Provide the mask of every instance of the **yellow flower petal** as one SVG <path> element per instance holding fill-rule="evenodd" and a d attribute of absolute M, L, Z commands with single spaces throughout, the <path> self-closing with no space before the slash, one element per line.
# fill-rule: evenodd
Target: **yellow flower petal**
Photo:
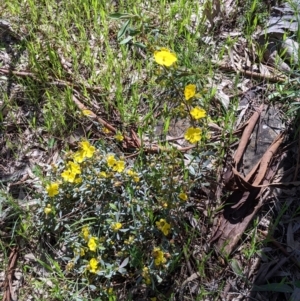
<path fill-rule="evenodd" d="M 92 273 L 97 273 L 98 269 L 99 270 L 98 266 L 98 262 L 97 259 L 93 258 L 91 259 L 90 259 L 88 267 L 88 270 Z"/>
<path fill-rule="evenodd" d="M 83 115 L 86 116 L 93 116 L 93 112 L 87 109 L 83 109 L 85 110 L 82 110 Z"/>
<path fill-rule="evenodd" d="M 184 135 L 184 138 L 191 143 L 198 143 L 196 142 L 200 141 L 202 132 L 200 128 L 196 128 L 190 127 L 190 129 L 189 127 Z"/>
<path fill-rule="evenodd" d="M 111 225 L 111 229 L 115 232 L 119 231 L 118 230 L 122 228 L 122 224 L 118 222 L 115 223 Z"/>
<path fill-rule="evenodd" d="M 89 238 L 90 232 L 89 231 L 89 227 L 88 226 L 84 226 L 82 229 L 82 234 L 85 241 L 87 242 Z"/>
<path fill-rule="evenodd" d="M 98 241 L 96 237 L 91 237 L 88 242 L 88 246 L 90 250 L 90 251 L 95 252 L 97 248 L 97 241 Z"/>
<path fill-rule="evenodd" d="M 84 156 L 87 158 L 91 158 L 93 155 L 95 151 L 95 147 L 91 145 L 88 141 L 83 141 L 79 143 L 79 145 L 81 149 L 84 153 Z"/>
<path fill-rule="evenodd" d="M 119 173 L 123 171 L 125 168 L 125 162 L 121 160 L 117 161 L 116 160 L 114 167 L 113 165 L 113 170 L 119 172 Z"/>
<path fill-rule="evenodd" d="M 188 100 L 193 97 L 195 96 L 196 92 L 196 85 L 192 84 L 190 84 L 186 86 L 184 92 L 185 99 Z"/>
<path fill-rule="evenodd" d="M 45 213 L 47 217 L 49 213 L 50 214 L 52 211 L 51 205 L 49 203 L 44 209 L 44 213 Z"/>
<path fill-rule="evenodd" d="M 164 256 L 164 252 L 159 249 L 161 248 L 156 247 L 153 249 L 153 253 L 152 253 L 154 258 L 154 262 L 156 266 L 159 266 L 164 264 L 165 262 L 166 264 L 166 258 Z"/>
<path fill-rule="evenodd" d="M 115 136 L 115 139 L 119 141 L 123 141 L 124 139 L 123 135 L 121 133 L 117 133 Z"/>
<path fill-rule="evenodd" d="M 171 227 L 172 226 L 168 223 L 167 222 L 165 219 L 160 219 L 160 221 L 156 222 L 156 225 L 158 229 L 162 231 L 165 236 L 167 236 L 169 234 Z"/>
<path fill-rule="evenodd" d="M 116 160 L 114 156 L 115 155 L 108 155 L 106 158 L 107 164 L 109 167 L 113 167 L 117 161 Z"/>
<path fill-rule="evenodd" d="M 188 198 L 187 194 L 183 192 L 181 192 L 178 196 L 181 200 L 186 201 Z"/>
<path fill-rule="evenodd" d="M 47 184 L 46 190 L 49 196 L 52 197 L 53 197 L 59 193 L 59 183 L 55 182 L 52 183 L 48 185 Z"/>
<path fill-rule="evenodd" d="M 195 119 L 198 120 L 198 119 L 206 117 L 206 111 L 203 109 L 197 106 L 198 107 L 193 108 L 190 112 L 191 116 Z"/>
<path fill-rule="evenodd" d="M 177 60 L 177 58 L 175 54 L 169 51 L 171 50 L 164 48 L 163 48 L 159 51 L 155 51 L 154 56 L 154 58 L 157 64 L 162 65 L 168 67 L 169 67 L 174 64 Z"/>

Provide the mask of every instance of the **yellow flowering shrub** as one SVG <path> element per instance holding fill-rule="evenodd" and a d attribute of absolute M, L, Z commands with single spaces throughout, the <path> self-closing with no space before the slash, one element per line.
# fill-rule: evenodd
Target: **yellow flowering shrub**
<path fill-rule="evenodd" d="M 121 153 L 119 141 L 127 140 L 126 127 L 122 128 L 124 135 L 118 131 L 114 134 L 102 126 L 102 135 L 111 133 L 109 146 L 103 141 L 97 141 L 94 146 L 87 140 L 80 141 L 76 149 L 68 152 L 52 171 L 47 179 L 41 207 L 42 229 L 55 235 L 60 235 L 58 241 L 63 242 L 64 250 L 63 258 L 66 270 L 98 288 L 98 292 L 112 290 L 111 285 L 115 280 L 124 277 L 133 283 L 142 282 L 150 287 L 160 283 L 178 261 L 182 248 L 179 244 L 178 237 L 182 220 L 181 208 L 187 205 L 186 201 L 193 195 L 189 191 L 192 181 L 190 175 L 199 178 L 202 160 L 200 148 L 206 142 L 202 138 L 202 132 L 206 137 L 205 124 L 203 118 L 207 117 L 205 101 L 199 99 L 196 89 L 195 78 L 174 77 L 178 73 L 177 55 L 166 48 L 162 48 L 154 53 L 154 60 L 157 64 L 162 84 L 174 105 L 172 110 L 166 105 L 162 115 L 169 121 L 174 117 L 189 118 L 191 124 L 184 134 L 184 139 L 195 146 L 195 152 L 185 154 L 188 166 L 177 152 L 162 151 L 158 155 L 145 152 L 141 156 Z M 92 116 L 90 112 L 81 111 L 85 116 Z M 197 88 L 202 85 L 197 82 Z M 134 156 L 139 156 L 135 161 Z"/>
<path fill-rule="evenodd" d="M 176 233 L 176 229 L 171 226 L 172 216 L 164 217 L 168 207 L 163 205 L 165 201 L 161 202 L 152 197 L 150 188 L 157 179 L 157 175 L 150 172 L 152 166 L 147 170 L 134 167 L 112 152 L 106 153 L 101 146 L 97 147 L 84 140 L 78 144 L 78 149 L 66 155 L 66 159 L 56 166 L 51 175 L 52 182 L 45 187 L 45 199 L 44 214 L 49 216 L 46 220 L 48 224 L 47 231 L 61 227 L 69 216 L 77 216 L 75 225 L 64 233 L 68 252 L 66 267 L 69 273 L 76 273 L 83 277 L 93 275 L 93 281 L 100 281 L 107 279 L 111 279 L 119 274 L 124 275 L 130 270 L 135 271 L 146 285 L 150 285 L 165 275 L 172 260 L 166 257 L 166 253 L 172 253 L 175 259 L 179 251 L 169 241 Z M 181 206 L 178 198 L 181 188 L 180 184 L 168 187 L 167 180 L 158 182 L 156 186 L 161 196 L 166 195 L 164 189 L 174 190 L 172 199 L 176 207 Z M 158 164 L 156 170 L 164 173 L 163 178 L 169 179 L 169 170 L 160 169 Z M 154 212 L 155 209 L 158 215 L 153 220 L 147 212 Z M 153 250 L 149 250 L 149 241 L 154 241 L 156 246 Z M 143 254 L 138 264 L 133 254 Z M 170 208 L 174 205 L 169 204 Z"/>

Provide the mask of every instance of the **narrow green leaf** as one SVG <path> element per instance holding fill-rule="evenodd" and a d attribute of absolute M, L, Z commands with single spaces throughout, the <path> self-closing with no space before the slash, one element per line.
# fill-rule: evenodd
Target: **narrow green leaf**
<path fill-rule="evenodd" d="M 286 284 L 282 283 L 271 283 L 269 284 L 257 286 L 254 286 L 253 289 L 255 291 L 269 291 L 276 292 L 291 293 L 295 290 L 290 286 Z"/>
<path fill-rule="evenodd" d="M 127 20 L 122 26 L 117 35 L 117 39 L 120 40 L 124 35 L 125 34 L 130 21 L 131 20 Z"/>
<path fill-rule="evenodd" d="M 123 40 L 119 43 L 119 44 L 123 45 L 121 44 L 126 44 L 131 40 L 134 38 L 131 36 L 129 36 Z"/>
<path fill-rule="evenodd" d="M 109 17 L 109 18 L 114 19 L 126 19 L 131 17 L 132 15 L 125 13 L 112 13 L 114 14 L 110 14 Z"/>
<path fill-rule="evenodd" d="M 110 208 L 111 208 L 116 211 L 118 211 L 118 209 L 116 205 L 112 203 L 109 204 Z"/>

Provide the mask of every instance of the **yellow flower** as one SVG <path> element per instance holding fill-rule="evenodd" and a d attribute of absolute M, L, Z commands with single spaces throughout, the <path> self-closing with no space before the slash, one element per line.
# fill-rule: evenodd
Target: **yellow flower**
<path fill-rule="evenodd" d="M 154 58 L 157 64 L 162 65 L 168 67 L 169 67 L 174 64 L 177 60 L 177 58 L 175 54 L 171 52 L 170 51 L 170 50 L 162 47 L 160 51 L 155 51 L 154 56 Z"/>
<path fill-rule="evenodd" d="M 115 155 L 109 155 L 106 157 L 107 163 L 107 164 L 109 167 L 113 167 L 116 163 L 117 162 L 114 156 Z"/>
<path fill-rule="evenodd" d="M 89 228 L 88 226 L 84 226 L 82 229 L 82 235 L 85 241 L 87 242 L 89 238 L 90 232 L 89 233 Z"/>
<path fill-rule="evenodd" d="M 182 201 L 186 201 L 188 198 L 187 194 L 183 192 L 181 192 L 178 196 Z"/>
<path fill-rule="evenodd" d="M 119 231 L 118 230 L 122 228 L 122 224 L 118 222 L 115 223 L 111 225 L 111 229 L 115 232 Z"/>
<path fill-rule="evenodd" d="M 119 141 L 123 141 L 124 139 L 123 135 L 121 133 L 117 133 L 115 136 L 115 139 Z"/>
<path fill-rule="evenodd" d="M 125 240 L 124 243 L 128 245 L 133 243 L 135 236 L 130 235 L 128 239 L 129 240 Z"/>
<path fill-rule="evenodd" d="M 186 86 L 184 92 L 185 99 L 188 100 L 193 97 L 195 96 L 196 92 L 196 85 L 192 84 L 190 84 Z"/>
<path fill-rule="evenodd" d="M 117 161 L 116 160 L 114 167 L 113 165 L 113 170 L 119 172 L 119 173 L 123 171 L 125 168 L 125 162 L 121 160 Z"/>
<path fill-rule="evenodd" d="M 82 178 L 79 177 L 75 179 L 74 182 L 74 183 L 78 184 L 82 183 Z"/>
<path fill-rule="evenodd" d="M 109 134 L 111 132 L 108 128 L 104 127 L 102 131 L 104 132 L 102 133 Z"/>
<path fill-rule="evenodd" d="M 56 182 L 54 182 L 49 185 L 47 185 L 46 189 L 49 196 L 52 197 L 58 194 L 59 192 L 59 184 Z"/>
<path fill-rule="evenodd" d="M 198 107 L 193 108 L 190 112 L 191 116 L 195 119 L 197 120 L 202 118 L 206 117 L 206 111 L 203 109 L 197 106 Z"/>
<path fill-rule="evenodd" d="M 51 205 L 49 203 L 44 209 L 44 213 L 45 213 L 47 217 L 49 213 L 50 214 L 52 211 Z"/>
<path fill-rule="evenodd" d="M 190 127 L 190 129 L 189 127 L 184 135 L 184 138 L 191 143 L 195 143 L 199 141 L 200 141 L 202 132 L 200 128 L 196 128 Z"/>
<path fill-rule="evenodd" d="M 88 141 L 83 141 L 79 143 L 81 150 L 84 152 L 84 156 L 87 158 L 91 158 L 93 155 L 95 151 L 95 147 L 91 145 Z"/>
<path fill-rule="evenodd" d="M 98 263 L 97 259 L 93 258 L 91 259 L 90 259 L 88 267 L 87 267 L 90 272 L 93 273 L 97 273 L 98 269 L 99 271 L 98 267 Z"/>
<path fill-rule="evenodd" d="M 107 178 L 108 176 L 106 172 L 103 171 L 99 173 L 99 176 L 103 178 Z"/>
<path fill-rule="evenodd" d="M 76 175 L 79 174 L 81 174 L 81 169 L 79 164 L 72 162 L 68 162 L 68 164 L 67 165 L 69 170 Z"/>
<path fill-rule="evenodd" d="M 70 271 L 74 268 L 74 264 L 75 265 L 73 261 L 69 261 L 66 266 L 65 269 L 66 271 Z"/>
<path fill-rule="evenodd" d="M 93 112 L 87 109 L 83 109 L 85 110 L 82 110 L 82 114 L 85 116 L 93 116 Z"/>
<path fill-rule="evenodd" d="M 162 231 L 165 236 L 167 236 L 169 234 L 170 230 L 171 227 L 169 223 L 167 223 L 165 219 L 160 219 L 160 221 L 156 222 L 156 225 L 158 229 Z"/>
<path fill-rule="evenodd" d="M 84 151 L 80 150 L 76 152 L 73 156 L 74 161 L 80 163 L 82 163 L 84 161 L 85 157 Z"/>
<path fill-rule="evenodd" d="M 82 258 L 85 254 L 85 252 L 84 248 L 80 248 L 80 255 Z"/>
<path fill-rule="evenodd" d="M 149 269 L 148 267 L 144 267 L 142 272 L 142 276 L 144 279 L 146 284 L 149 285 L 151 284 L 151 280 L 150 276 Z"/>
<path fill-rule="evenodd" d="M 97 248 L 97 238 L 95 237 L 91 237 L 88 242 L 88 246 L 90 250 L 90 251 L 95 252 Z"/>
<path fill-rule="evenodd" d="M 127 172 L 127 174 L 133 178 L 134 182 L 136 182 L 136 183 L 140 181 L 140 180 L 137 173 L 136 172 L 131 170 L 130 168 Z"/>
<path fill-rule="evenodd" d="M 62 177 L 65 181 L 73 183 L 77 174 L 81 174 L 81 172 L 80 165 L 76 163 L 72 162 L 68 162 L 67 167 L 67 169 L 63 172 L 61 174 Z"/>
<path fill-rule="evenodd" d="M 76 173 L 73 172 L 69 169 L 64 170 L 61 174 L 61 177 L 66 181 L 72 183 L 75 181 Z"/>
<path fill-rule="evenodd" d="M 162 264 L 166 263 L 166 258 L 164 256 L 163 250 L 162 252 L 159 247 L 155 247 L 153 250 L 153 254 L 154 260 L 155 265 L 157 266 L 164 265 Z"/>

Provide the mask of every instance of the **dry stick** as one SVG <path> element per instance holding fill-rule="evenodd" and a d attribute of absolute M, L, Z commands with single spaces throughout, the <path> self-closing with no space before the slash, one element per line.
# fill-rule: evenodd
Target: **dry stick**
<path fill-rule="evenodd" d="M 89 116 L 90 117 L 97 120 L 100 123 L 111 131 L 115 133 L 118 131 L 114 128 L 114 127 L 91 111 L 89 110 L 90 111 Z M 128 145 L 131 145 L 137 148 L 141 148 L 141 142 L 135 133 L 132 140 L 129 136 L 124 135 L 124 139 Z M 165 147 L 155 146 L 151 146 L 149 147 L 145 147 L 144 151 L 151 153 L 157 153 L 161 151 L 171 151 L 171 149 Z M 88 108 L 78 100 L 78 98 L 73 95 L 73 100 L 80 110 L 85 110 Z M 180 151 L 183 152 L 187 151 L 196 147 L 197 146 L 192 146 L 185 147 L 179 148 L 176 149 Z M 133 130 L 130 131 L 133 132 Z"/>
<path fill-rule="evenodd" d="M 251 117 L 248 122 L 248 124 L 244 130 L 242 135 L 241 140 L 234 156 L 235 168 L 236 168 L 242 157 L 250 137 L 255 126 L 263 108 L 263 103 L 258 109 Z"/>
<path fill-rule="evenodd" d="M 116 129 L 110 124 L 101 118 L 99 117 L 94 113 L 90 110 L 89 111 L 89 117 L 95 119 L 105 127 L 111 131 L 111 132 L 116 133 L 117 133 L 117 129 Z M 74 102 L 81 111 L 83 110 L 87 110 L 87 107 L 81 103 L 78 99 L 78 98 L 73 95 L 72 98 Z M 125 137 L 123 138 L 129 139 L 129 137 Z"/>
<path fill-rule="evenodd" d="M 283 83 L 287 81 L 287 78 L 285 78 L 277 76 L 271 76 L 258 73 L 250 71 L 239 69 L 233 67 L 228 65 L 217 64 L 218 67 L 223 70 L 239 72 L 243 74 L 244 75 L 260 79 L 267 80 L 271 82 L 279 83 Z"/>
<path fill-rule="evenodd" d="M 272 158 L 283 141 L 284 138 L 282 132 L 275 140 L 269 148 L 265 153 L 261 159 L 260 166 L 258 172 L 258 174 L 254 182 L 253 181 L 253 185 L 259 185 L 265 176 L 269 164 Z"/>
<path fill-rule="evenodd" d="M 18 248 L 16 247 L 14 247 L 9 257 L 9 265 L 8 270 L 4 284 L 4 293 L 2 301 L 10 301 L 11 299 L 12 283 L 13 273 L 17 262 L 18 252 Z"/>

